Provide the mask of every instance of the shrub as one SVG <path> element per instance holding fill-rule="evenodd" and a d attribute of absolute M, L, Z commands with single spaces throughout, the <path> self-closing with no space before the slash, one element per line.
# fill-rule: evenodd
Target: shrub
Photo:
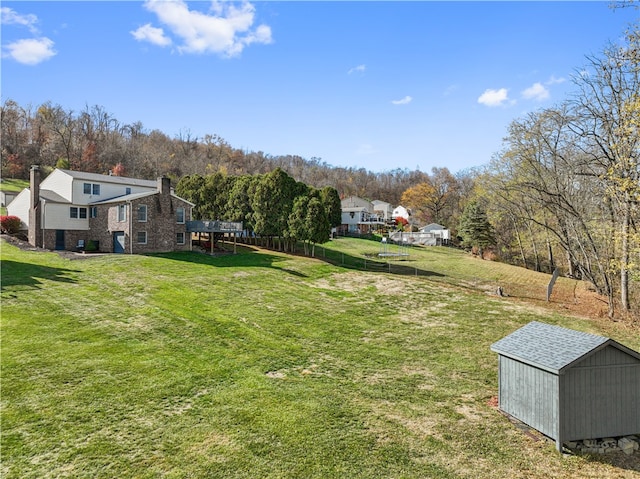
<path fill-rule="evenodd" d="M 19 232 L 21 225 L 21 221 L 19 217 L 10 215 L 4 215 L 0 217 L 0 229 L 3 233 L 10 234 L 14 234 Z"/>

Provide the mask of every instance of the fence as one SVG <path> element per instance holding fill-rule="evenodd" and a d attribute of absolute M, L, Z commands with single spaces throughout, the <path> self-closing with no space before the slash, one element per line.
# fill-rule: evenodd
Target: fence
<path fill-rule="evenodd" d="M 355 256 L 325 248 L 325 247 L 316 244 L 315 251 L 315 256 L 333 264 L 348 268 L 360 270 L 415 276 L 431 276 L 433 273 L 409 264 L 407 256 L 386 256 L 384 260 L 378 259 L 374 256 L 364 257 Z"/>

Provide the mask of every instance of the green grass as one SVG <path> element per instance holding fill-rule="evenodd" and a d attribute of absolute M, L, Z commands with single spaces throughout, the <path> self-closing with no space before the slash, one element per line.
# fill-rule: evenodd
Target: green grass
<path fill-rule="evenodd" d="M 25 188 L 29 187 L 29 180 L 24 180 L 8 178 L 2 178 L 2 180 L 0 183 L 0 191 L 11 192 L 20 192 Z M 0 215 L 7 215 L 7 210 L 5 206 L 1 206 L 0 209 Z"/>
<path fill-rule="evenodd" d="M 496 392 L 496 358 L 488 346 L 533 319 L 603 334 L 600 323 L 558 314 L 489 295 L 468 285 L 457 286 L 463 276 L 484 284 L 503 279 L 495 264 L 476 261 L 456 251 L 438 248 L 413 251 L 408 261 L 431 275 L 371 273 L 315 259 L 244 249 L 235 256 L 212 257 L 191 252 L 146 256 L 104 255 L 80 261 L 65 260 L 56 254 L 21 251 L 3 241 L 2 257 L 2 393 L 2 478 L 72 477 L 77 478 L 316 478 L 633 477 L 634 472 L 582 457 L 560 458 L 551 442 L 532 442 L 486 403 Z M 347 261 L 359 261 L 378 244 L 340 238 L 329 246 Z M 640 348 L 640 338 L 633 336 L 622 341 L 634 350 Z"/>
<path fill-rule="evenodd" d="M 20 192 L 25 188 L 29 188 L 29 181 L 25 180 L 9 178 L 3 178 L 0 184 L 0 191 L 11 192 Z"/>

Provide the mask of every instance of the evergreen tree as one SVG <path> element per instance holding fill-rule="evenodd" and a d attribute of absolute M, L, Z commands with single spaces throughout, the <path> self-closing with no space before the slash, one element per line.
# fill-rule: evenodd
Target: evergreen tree
<path fill-rule="evenodd" d="M 460 220 L 458 228 L 458 234 L 462 241 L 463 246 L 469 248 L 477 247 L 478 251 L 478 255 L 482 258 L 484 249 L 496 243 L 494 231 L 492 226 L 488 220 L 487 214 L 483 207 L 473 200 L 465 208 Z"/>
<path fill-rule="evenodd" d="M 327 242 L 329 239 L 331 226 L 327 214 L 323 205 L 318 198 L 312 197 L 309 201 L 307 206 L 306 227 L 308 238 L 312 245 L 312 250 L 311 255 L 315 257 L 315 244 L 321 244 Z"/>
<path fill-rule="evenodd" d="M 329 185 L 320 190 L 320 198 L 325 210 L 331 227 L 339 227 L 342 223 L 342 218 L 341 201 L 337 190 Z"/>

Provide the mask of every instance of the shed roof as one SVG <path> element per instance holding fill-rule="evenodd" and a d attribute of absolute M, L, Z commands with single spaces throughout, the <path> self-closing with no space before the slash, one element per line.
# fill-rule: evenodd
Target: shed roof
<path fill-rule="evenodd" d="M 559 373 L 589 354 L 610 345 L 640 359 L 640 354 L 606 337 L 550 325 L 534 321 L 530 323 L 491 345 L 491 350 L 499 354 L 550 372 Z"/>

